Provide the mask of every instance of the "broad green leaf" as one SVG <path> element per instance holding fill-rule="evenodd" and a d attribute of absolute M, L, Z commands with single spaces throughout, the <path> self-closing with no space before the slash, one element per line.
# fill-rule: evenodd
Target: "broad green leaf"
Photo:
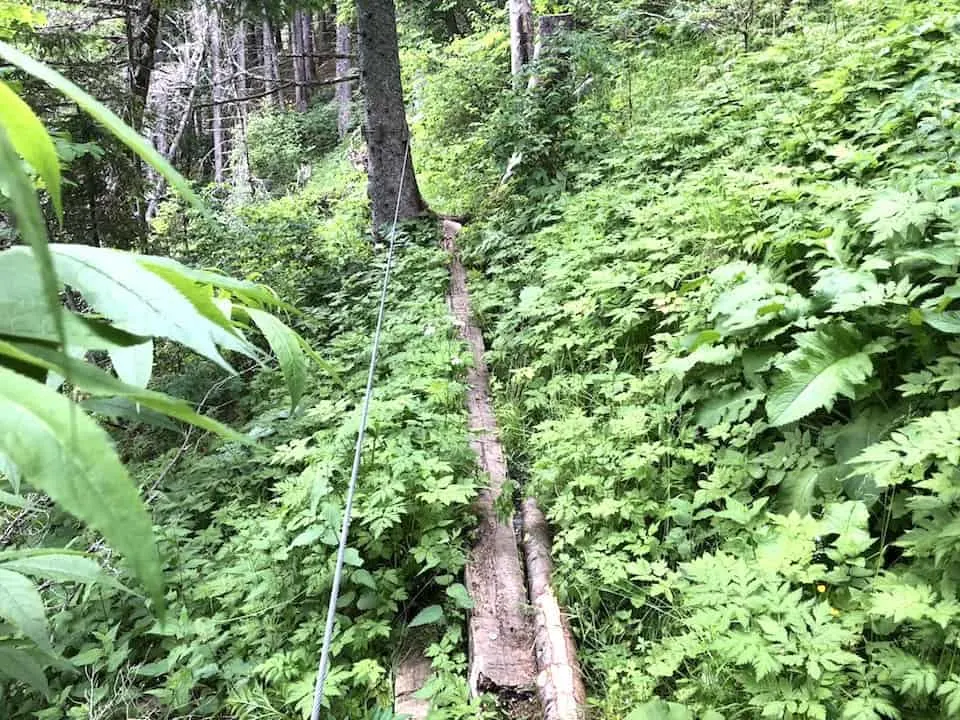
<path fill-rule="evenodd" d="M 57 214 L 62 219 L 63 214 L 60 187 L 61 183 L 59 162 L 54 144 L 42 123 L 29 106 L 7 85 L 0 80 L 0 124 L 6 131 L 9 139 L 17 153 L 27 161 L 43 181 L 50 196 Z"/>
<path fill-rule="evenodd" d="M 31 249 L 39 270 L 43 292 L 48 311 L 53 319 L 57 336 L 64 347 L 69 345 L 59 297 L 60 283 L 56 274 L 42 213 L 37 196 L 29 180 L 22 169 L 20 161 L 11 145 L 6 131 L 0 128 L 0 176 L 10 201 L 17 226 L 23 239 Z"/>
<path fill-rule="evenodd" d="M 153 340 L 149 340 L 144 343 L 125 348 L 121 347 L 112 348 L 109 352 L 111 363 L 118 377 L 127 384 L 142 388 L 146 388 L 152 374 L 154 350 Z"/>
<path fill-rule="evenodd" d="M 305 389 L 307 378 L 307 360 L 302 348 L 299 335 L 270 313 L 252 308 L 245 308 L 245 310 L 263 334 L 277 358 L 291 397 L 291 407 L 295 409 Z"/>
<path fill-rule="evenodd" d="M 93 395 L 109 397 L 121 396 L 165 415 L 215 433 L 225 438 L 244 444 L 254 444 L 250 438 L 207 416 L 199 414 L 185 402 L 162 393 L 126 384 L 92 364 L 70 357 L 41 345 L 31 344 L 16 345 L 0 340 L 0 354 L 70 377 L 75 386 Z"/>
<path fill-rule="evenodd" d="M 12 507 L 25 508 L 28 503 L 27 499 L 19 495 L 15 495 L 2 490 L 0 490 L 0 505 L 4 505 Z"/>
<path fill-rule="evenodd" d="M 18 469 L 5 454 L 0 453 L 0 475 L 6 477 L 15 493 L 20 493 L 21 476 Z"/>
<path fill-rule="evenodd" d="M 782 371 L 768 395 L 766 407 L 771 425 L 778 426 L 794 422 L 821 408 L 831 409 L 838 396 L 855 397 L 857 388 L 868 380 L 873 371 L 873 366 L 862 339 L 857 332 L 845 324 L 837 324 L 803 335 L 798 339 L 799 347 L 788 355 L 779 366 Z"/>
<path fill-rule="evenodd" d="M 0 296 L 0 335 L 52 342 L 60 342 L 56 320 L 44 298 L 40 269 L 32 253 L 21 248 L 0 252 L 0 287 L 4 288 Z M 57 313 L 63 318 L 70 348 L 88 350 L 106 350 L 143 343 L 147 338 L 127 333 L 114 326 L 93 317 L 62 311 L 58 304 Z"/>
<path fill-rule="evenodd" d="M 632 711 L 627 715 L 626 720 L 693 720 L 694 715 L 686 706 L 676 703 L 655 699 L 648 702 Z"/>
<path fill-rule="evenodd" d="M 162 604 L 162 574 L 153 534 L 151 520 L 142 503 L 137 490 L 115 453 L 107 435 L 96 423 L 62 395 L 0 366 L 0 448 L 19 468 L 27 482 L 46 493 L 63 509 L 101 533 L 114 549 L 125 556 L 132 570 L 158 604 Z"/>
<path fill-rule="evenodd" d="M 446 593 L 456 604 L 461 609 L 468 610 L 473 608 L 475 604 L 465 586 L 460 583 L 456 583 L 449 585 L 446 589 Z"/>
<path fill-rule="evenodd" d="M 291 548 L 311 545 L 324 535 L 326 531 L 326 528 L 319 526 L 313 526 L 297 535 L 291 542 L 289 546 Z"/>
<path fill-rule="evenodd" d="M 31 58 L 12 46 L 4 42 L 0 42 L 0 57 L 61 92 L 92 116 L 111 133 L 156 170 L 181 195 L 199 209 L 205 210 L 202 202 L 193 192 L 187 180 L 176 171 L 157 151 L 151 144 L 104 105 L 50 67 Z"/>
<path fill-rule="evenodd" d="M 26 684 L 39 692 L 46 694 L 49 690 L 43 667 L 32 654 L 25 650 L 6 644 L 0 644 L 0 677 L 5 676 Z"/>
<path fill-rule="evenodd" d="M 115 580 L 105 573 L 97 562 L 81 553 L 71 553 L 60 550 L 48 551 L 40 551 L 0 553 L 0 568 L 22 574 L 49 580 L 85 583 L 105 583 L 121 587 Z"/>
<path fill-rule="evenodd" d="M 121 397 L 111 397 L 109 398 L 89 398 L 79 403 L 84 409 L 95 414 L 111 418 L 132 420 L 153 426 L 180 433 L 181 427 L 164 415 L 127 398 Z"/>
<path fill-rule="evenodd" d="M 443 608 L 439 605 L 431 605 L 421 610 L 411 621 L 408 626 L 410 628 L 436 623 L 442 620 L 444 616 Z"/>
<path fill-rule="evenodd" d="M 246 303 L 254 303 L 265 306 L 281 307 L 289 311 L 296 311 L 293 307 L 281 300 L 277 294 L 266 285 L 237 279 L 207 270 L 189 267 L 169 258 L 157 256 L 139 256 L 139 262 L 145 267 L 155 272 L 163 270 L 172 271 L 180 274 L 196 283 L 203 285 L 208 285 L 228 291 Z"/>
<path fill-rule="evenodd" d="M 23 575 L 0 567 L 0 617 L 11 624 L 20 632 L 45 650 L 50 650 L 49 634 L 43 601 L 38 589 L 32 581 Z"/>
<path fill-rule="evenodd" d="M 165 280 L 140 265 L 135 255 L 115 250 L 87 246 L 53 245 L 52 249 L 57 271 L 62 281 L 81 292 L 88 303 L 122 330 L 142 336 L 163 336 L 183 344 L 227 369 L 232 370 L 217 350 L 219 346 L 256 357 L 256 349 L 231 328 L 216 321 L 223 316 L 211 303 L 215 317 L 209 317 L 199 311 L 194 302 Z"/>

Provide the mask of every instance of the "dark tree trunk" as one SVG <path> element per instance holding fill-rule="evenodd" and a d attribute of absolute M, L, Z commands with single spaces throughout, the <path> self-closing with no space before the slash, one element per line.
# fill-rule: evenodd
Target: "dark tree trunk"
<path fill-rule="evenodd" d="M 339 23 L 336 29 L 336 53 L 338 57 L 336 61 L 336 77 L 345 77 L 351 72 L 351 62 L 348 58 L 351 52 L 351 30 L 349 25 L 345 23 Z M 338 110 L 338 135 L 342 140 L 349 129 L 351 118 L 351 106 L 353 87 L 353 83 L 343 82 L 336 86 L 336 99 Z"/>
<path fill-rule="evenodd" d="M 142 127 L 152 73 L 154 66 L 156 48 L 159 38 L 161 11 L 157 4 L 149 0 L 144 0 L 134 21 L 128 14 L 128 28 L 130 67 L 130 86 L 132 99 L 131 118 L 131 125 L 139 131 Z"/>
<path fill-rule="evenodd" d="M 306 97 L 306 90 L 303 70 L 304 66 L 301 25 L 301 13 L 297 10 L 289 24 L 289 32 L 290 40 L 289 45 L 292 62 L 295 106 L 298 111 L 305 111 L 307 106 Z"/>
<path fill-rule="evenodd" d="M 534 48 L 533 17 L 530 0 L 509 0 L 510 41 L 511 51 L 511 70 L 513 75 L 519 74 L 525 66 L 532 60 Z"/>
<path fill-rule="evenodd" d="M 393 0 L 357 0 L 361 82 L 365 99 L 364 130 L 368 151 L 368 192 L 371 202 L 373 225 L 377 229 L 393 220 L 395 211 L 400 221 L 425 214 L 427 208 L 420 194 L 408 149 L 409 131 L 406 119 L 400 73 L 395 5 Z"/>

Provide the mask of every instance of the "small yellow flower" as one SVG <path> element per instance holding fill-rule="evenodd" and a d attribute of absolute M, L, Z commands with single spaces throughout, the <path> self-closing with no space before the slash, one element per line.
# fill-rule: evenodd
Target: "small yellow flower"
<path fill-rule="evenodd" d="M 832 616 L 836 617 L 840 615 L 840 611 L 836 608 L 832 608 L 831 607 L 830 612 Z"/>
<path fill-rule="evenodd" d="M 818 584 L 816 590 L 820 593 L 825 593 L 827 589 L 826 585 L 822 584 Z"/>

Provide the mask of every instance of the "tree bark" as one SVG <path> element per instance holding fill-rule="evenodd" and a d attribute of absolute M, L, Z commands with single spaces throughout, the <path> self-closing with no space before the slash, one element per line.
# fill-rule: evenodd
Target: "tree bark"
<path fill-rule="evenodd" d="M 312 84 L 316 78 L 316 53 L 314 45 L 313 16 L 312 12 L 306 11 L 301 11 L 301 27 L 303 62 L 303 81 L 307 86 L 308 98 L 307 96 L 308 103 L 312 96 Z"/>
<path fill-rule="evenodd" d="M 513 75 L 518 75 L 527 64 L 532 60 L 534 51 L 533 32 L 533 15 L 530 0 L 509 0 L 510 39 L 511 53 L 511 70 Z"/>
<path fill-rule="evenodd" d="M 537 61 L 546 53 L 550 51 L 550 45 L 556 41 L 562 33 L 572 31 L 575 25 L 573 14 L 544 15 L 538 18 L 538 35 L 536 44 L 534 49 L 533 60 Z M 537 86 L 540 81 L 538 76 L 532 75 L 527 86 L 532 88 Z"/>
<path fill-rule="evenodd" d="M 262 24 L 262 39 L 264 63 L 264 68 L 265 86 L 265 91 L 272 91 L 277 105 L 282 107 L 284 102 L 282 89 L 280 83 L 279 54 L 275 39 L 274 30 L 264 9 Z"/>
<path fill-rule="evenodd" d="M 212 110 L 212 137 L 213 143 L 214 177 L 215 182 L 220 183 L 224 181 L 225 155 L 222 113 L 223 88 L 222 67 L 222 48 L 220 7 L 217 1 L 210 6 L 210 28 L 209 32 L 212 96 L 214 103 Z"/>
<path fill-rule="evenodd" d="M 528 497 L 522 505 L 523 543 L 530 599 L 535 611 L 535 646 L 538 669 L 537 684 L 544 720 L 582 720 L 585 711 L 586 695 L 576 655 L 576 645 L 566 617 L 562 612 L 551 585 L 552 568 L 551 545 L 546 520 L 534 499 Z"/>
<path fill-rule="evenodd" d="M 351 71 L 351 62 L 348 57 L 351 52 L 351 27 L 346 23 L 337 23 L 336 32 L 336 47 L 335 51 L 338 56 L 336 63 L 336 77 L 346 77 Z M 335 97 L 338 109 L 337 119 L 338 123 L 338 136 L 342 140 L 349 130 L 351 119 L 351 106 L 353 90 L 353 84 L 345 82 L 337 85 Z"/>
<path fill-rule="evenodd" d="M 400 74 L 395 4 L 393 0 L 357 0 L 361 82 L 365 97 L 364 130 L 368 152 L 368 192 L 371 202 L 373 225 L 377 229 L 393 220 L 395 211 L 399 221 L 423 215 L 427 209 L 419 190 L 408 146 L 410 136 L 406 118 Z"/>
<path fill-rule="evenodd" d="M 142 129 L 143 121 L 155 59 L 156 47 L 159 39 L 161 14 L 160 8 L 151 0 L 143 0 L 136 18 L 136 27 L 130 27 L 131 19 L 127 16 L 128 27 L 130 67 L 130 88 L 133 101 L 131 113 L 131 125 L 138 131 Z"/>
<path fill-rule="evenodd" d="M 292 64 L 294 83 L 294 100 L 296 110 L 301 112 L 306 110 L 307 106 L 306 95 L 307 90 L 305 84 L 304 71 L 305 61 L 303 47 L 301 26 L 302 16 L 300 11 L 296 11 L 289 24 L 289 31 L 290 41 L 289 45 L 292 56 Z"/>

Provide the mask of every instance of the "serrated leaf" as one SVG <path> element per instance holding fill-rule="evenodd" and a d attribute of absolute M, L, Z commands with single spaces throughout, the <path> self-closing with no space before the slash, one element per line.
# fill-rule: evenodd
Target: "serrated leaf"
<path fill-rule="evenodd" d="M 326 528 L 319 526 L 314 526 L 303 531 L 292 540 L 289 546 L 291 548 L 305 546 L 312 544 L 325 534 Z"/>
<path fill-rule="evenodd" d="M 376 590 L 377 586 L 373 575 L 368 571 L 364 569 L 357 569 L 352 574 L 352 580 L 356 583 L 367 587 L 373 590 Z"/>
<path fill-rule="evenodd" d="M 0 567 L 0 618 L 10 623 L 21 633 L 45 650 L 50 649 L 48 628 L 43 600 L 34 582 L 23 575 Z"/>
<path fill-rule="evenodd" d="M 800 347 L 786 356 L 779 366 L 782 371 L 770 391 L 766 405 L 769 421 L 774 427 L 797 421 L 821 408 L 831 409 L 838 395 L 854 398 L 857 388 L 868 380 L 874 369 L 868 353 L 864 351 L 865 344 L 857 332 L 845 324 L 835 324 L 804 335 L 799 341 Z"/>
<path fill-rule="evenodd" d="M 411 621 L 407 627 L 412 628 L 439 622 L 443 619 L 444 615 L 443 608 L 439 605 L 431 605 L 421 610 Z"/>
<path fill-rule="evenodd" d="M 132 570 L 158 604 L 162 604 L 162 572 L 154 540 L 151 520 L 142 503 L 136 488 L 114 451 L 107 435 L 96 423 L 60 394 L 0 366 L 0 448 L 19 468 L 25 480 L 51 497 L 61 508 L 100 532 L 114 549 L 125 556 Z"/>
<path fill-rule="evenodd" d="M 58 217 L 62 220 L 61 181 L 59 162 L 54 144 L 42 123 L 29 106 L 7 85 L 0 80 L 0 124 L 6 131 L 11 143 L 18 154 L 26 160 L 43 181 L 49 194 Z"/>
<path fill-rule="evenodd" d="M 0 645 L 0 676 L 5 676 L 26 684 L 39 692 L 46 694 L 49 690 L 43 667 L 32 654 L 19 648 L 8 645 Z"/>
<path fill-rule="evenodd" d="M 300 336 L 272 314 L 252 308 L 244 308 L 266 339 L 277 359 L 286 382 L 291 399 L 291 407 L 295 409 L 305 389 L 307 378 L 307 360 L 302 348 Z"/>

